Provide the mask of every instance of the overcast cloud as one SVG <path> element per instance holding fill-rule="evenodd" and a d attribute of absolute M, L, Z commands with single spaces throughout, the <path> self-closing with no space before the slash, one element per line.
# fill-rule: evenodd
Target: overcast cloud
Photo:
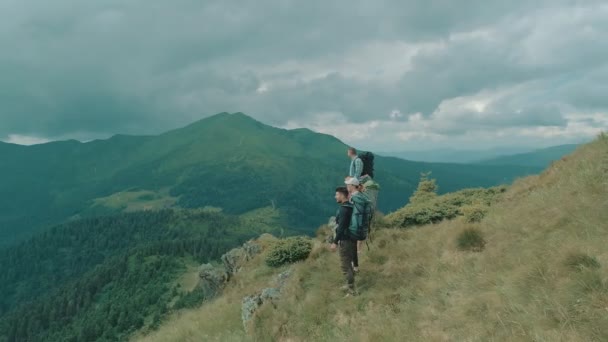
<path fill-rule="evenodd" d="M 588 140 L 608 127 L 608 4 L 604 1 L 539 0 L 535 1 L 416 0 L 404 1 L 266 1 L 130 0 L 84 1 L 0 0 L 0 140 L 24 143 L 70 138 L 88 140 L 118 133 L 141 134 L 159 133 L 216 113 L 242 111 L 266 123 L 286 128 L 305 127 L 334 135 L 354 145 L 381 151 L 445 147 L 482 148 L 504 145 L 543 146 Z"/>

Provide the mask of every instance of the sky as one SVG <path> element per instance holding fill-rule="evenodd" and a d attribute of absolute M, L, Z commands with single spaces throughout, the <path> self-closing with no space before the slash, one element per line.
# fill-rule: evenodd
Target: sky
<path fill-rule="evenodd" d="M 608 5 L 605 1 L 541 0 L 403 0 L 337 1 L 133 0 L 0 0 L 0 140 L 24 145 L 64 139 L 89 140 L 119 134 L 157 134 L 220 112 L 243 112 L 267 124 L 284 128 L 305 127 L 336 136 L 349 144 L 378 151 L 420 150 L 438 148 L 487 149 L 499 146 L 547 146 L 589 140 L 608 127 Z"/>

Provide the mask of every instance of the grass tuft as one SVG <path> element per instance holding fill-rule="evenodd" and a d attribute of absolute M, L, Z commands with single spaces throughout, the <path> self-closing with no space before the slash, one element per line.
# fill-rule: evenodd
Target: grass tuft
<path fill-rule="evenodd" d="M 583 253 L 572 253 L 568 255 L 565 261 L 566 266 L 567 266 L 578 271 L 581 271 L 585 269 L 595 269 L 600 268 L 600 263 L 596 258 Z"/>
<path fill-rule="evenodd" d="M 460 251 L 466 251 L 481 252 L 485 248 L 486 242 L 480 230 L 476 228 L 467 228 L 459 234 L 457 240 L 457 245 Z"/>

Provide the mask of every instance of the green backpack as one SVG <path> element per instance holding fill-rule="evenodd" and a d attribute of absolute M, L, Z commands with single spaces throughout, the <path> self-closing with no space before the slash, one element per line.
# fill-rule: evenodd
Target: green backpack
<path fill-rule="evenodd" d="M 349 233 L 351 237 L 357 240 L 362 241 L 367 239 L 370 227 L 372 212 L 372 204 L 366 193 L 359 192 L 352 196 L 350 201 L 353 205 L 353 212 L 351 222 L 349 229 Z"/>

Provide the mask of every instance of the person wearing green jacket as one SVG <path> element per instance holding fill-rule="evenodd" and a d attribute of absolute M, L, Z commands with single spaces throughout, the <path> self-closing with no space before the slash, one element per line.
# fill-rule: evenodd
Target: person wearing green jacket
<path fill-rule="evenodd" d="M 369 232 L 370 223 L 372 215 L 372 203 L 368 196 L 362 190 L 362 186 L 356 178 L 349 176 L 345 182 L 350 195 L 349 201 L 353 204 L 353 215 L 350 228 L 351 234 L 357 241 L 357 253 L 361 251 L 362 242 L 366 240 Z M 359 270 L 358 254 L 354 257 L 353 264 L 353 268 L 356 274 Z"/>

